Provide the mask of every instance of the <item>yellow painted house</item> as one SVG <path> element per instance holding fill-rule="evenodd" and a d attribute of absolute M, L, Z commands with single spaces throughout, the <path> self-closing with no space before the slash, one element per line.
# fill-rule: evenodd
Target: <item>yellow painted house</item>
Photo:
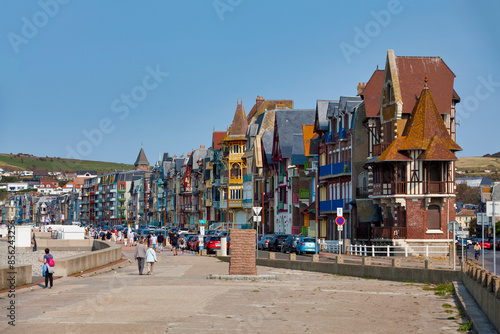
<path fill-rule="evenodd" d="M 246 160 L 244 156 L 244 147 L 246 143 L 246 133 L 248 128 L 248 124 L 243 103 L 238 101 L 232 124 L 222 140 L 222 144 L 224 152 L 224 157 L 226 169 L 225 174 L 228 178 L 227 186 L 229 198 L 226 209 L 229 213 L 230 220 L 235 227 L 239 227 L 243 224 L 246 224 L 245 211 L 242 204 L 243 192 L 243 177 L 246 173 Z"/>

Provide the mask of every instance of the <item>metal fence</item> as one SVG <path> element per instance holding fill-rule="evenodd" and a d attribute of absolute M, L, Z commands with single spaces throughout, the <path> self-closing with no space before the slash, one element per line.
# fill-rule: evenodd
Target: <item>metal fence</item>
<path fill-rule="evenodd" d="M 394 246 L 388 245 L 384 246 L 366 245 L 349 245 L 347 248 L 347 253 L 353 255 L 366 256 L 370 256 L 374 257 L 379 256 L 402 256 L 406 257 L 413 256 L 423 256 L 427 257 L 432 256 L 445 256 L 449 255 L 450 251 L 450 246 L 431 246 L 427 245 L 423 246 Z"/>

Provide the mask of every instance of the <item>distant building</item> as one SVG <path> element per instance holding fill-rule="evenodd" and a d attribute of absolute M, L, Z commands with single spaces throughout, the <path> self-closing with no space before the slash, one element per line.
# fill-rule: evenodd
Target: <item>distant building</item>
<path fill-rule="evenodd" d="M 462 229 L 468 229 L 470 221 L 474 218 L 476 218 L 476 215 L 475 210 L 471 210 L 463 209 L 458 214 L 457 212 L 455 220 L 459 223 L 459 224 Z"/>
<path fill-rule="evenodd" d="M 457 185 L 462 184 L 468 184 L 466 185 L 472 188 L 479 188 L 479 187 L 492 185 L 495 181 L 492 179 L 485 177 L 458 177 L 460 178 L 456 178 L 456 183 Z"/>
<path fill-rule="evenodd" d="M 138 170 L 136 169 L 147 171 L 149 171 L 149 162 L 146 156 L 142 147 L 139 153 L 135 163 L 134 164 L 135 169 Z"/>

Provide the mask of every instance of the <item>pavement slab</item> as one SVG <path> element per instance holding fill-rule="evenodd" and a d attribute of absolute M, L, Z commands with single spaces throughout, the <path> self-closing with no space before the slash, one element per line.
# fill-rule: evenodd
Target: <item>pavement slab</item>
<path fill-rule="evenodd" d="M 54 281 L 54 289 L 43 289 L 38 286 L 18 290 L 16 294 L 16 327 L 9 326 L 6 319 L 0 323 L 0 333 L 182 333 L 200 331 L 211 333 L 337 333 L 456 333 L 462 322 L 456 303 L 451 296 L 438 296 L 431 290 L 424 290 L 425 284 L 395 282 L 275 268 L 258 267 L 258 275 L 276 275 L 278 280 L 222 280 L 206 279 L 210 275 L 227 275 L 229 264 L 212 257 L 204 257 L 188 254 L 173 256 L 169 250 L 158 254 L 159 261 L 154 265 L 154 275 L 138 275 L 137 265 L 134 261 L 128 266 L 97 275 L 77 277 L 67 277 Z M 1 294 L 2 304 L 7 305 L 8 299 L 7 294 Z M 131 258 L 133 251 L 127 248 L 123 253 Z"/>

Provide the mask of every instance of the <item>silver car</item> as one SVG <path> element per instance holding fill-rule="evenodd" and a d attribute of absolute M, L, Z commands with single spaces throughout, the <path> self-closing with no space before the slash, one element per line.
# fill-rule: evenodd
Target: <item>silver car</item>
<path fill-rule="evenodd" d="M 261 250 L 268 250 L 269 248 L 269 243 L 272 238 L 272 236 L 262 235 L 264 236 L 259 236 L 258 245 L 258 249 Z"/>

